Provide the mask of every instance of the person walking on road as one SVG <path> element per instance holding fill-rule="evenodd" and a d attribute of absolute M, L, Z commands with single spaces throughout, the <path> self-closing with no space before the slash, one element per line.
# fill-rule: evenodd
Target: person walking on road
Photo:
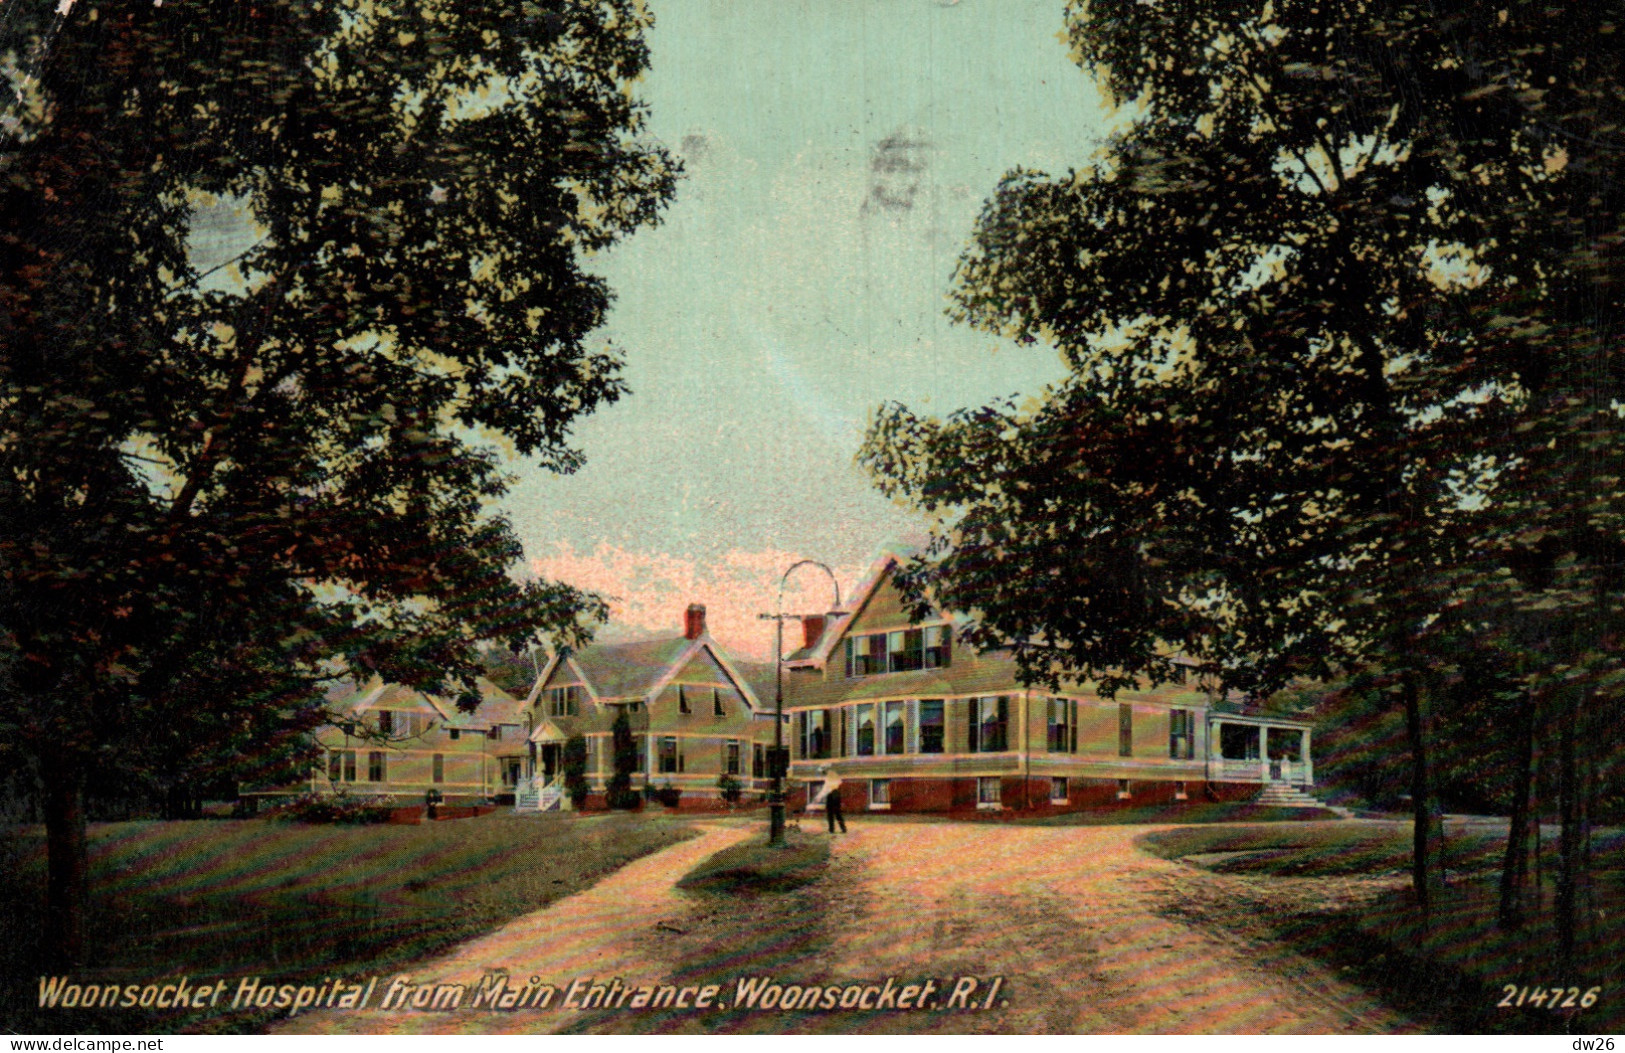
<path fill-rule="evenodd" d="M 830 834 L 834 834 L 838 822 L 843 835 L 847 832 L 842 806 L 840 788 L 842 780 L 839 775 L 825 769 L 825 780 L 818 799 L 822 800 L 825 810 Z"/>

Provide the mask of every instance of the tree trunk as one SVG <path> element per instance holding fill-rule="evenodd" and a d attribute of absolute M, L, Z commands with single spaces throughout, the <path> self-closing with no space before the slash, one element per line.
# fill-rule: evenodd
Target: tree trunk
<path fill-rule="evenodd" d="M 1577 909 L 1577 885 L 1581 868 L 1576 745 L 1575 724 L 1578 714 L 1570 692 L 1564 717 L 1560 724 L 1558 798 L 1560 829 L 1558 878 L 1554 908 L 1554 926 L 1557 935 L 1560 976 L 1565 982 L 1574 976 Z"/>
<path fill-rule="evenodd" d="M 1546 762 L 1537 755 L 1534 802 L 1532 810 L 1533 814 L 1534 842 L 1534 880 L 1535 906 L 1538 913 L 1544 909 L 1544 882 L 1542 814 L 1544 802 L 1542 795 L 1542 777 L 1549 770 Z"/>
<path fill-rule="evenodd" d="M 1436 874 L 1429 861 L 1435 856 L 1438 830 L 1435 821 L 1436 810 L 1432 797 L 1428 760 L 1426 724 L 1422 691 L 1415 673 L 1407 671 L 1402 679 L 1407 721 L 1407 729 L 1413 761 L 1412 786 L 1413 808 L 1413 856 L 1412 865 L 1413 887 L 1417 902 L 1426 926 L 1435 898 Z"/>
<path fill-rule="evenodd" d="M 1524 922 L 1526 888 L 1528 879 L 1530 818 L 1534 775 L 1535 699 L 1532 692 L 1526 692 L 1523 697 L 1518 730 L 1517 765 L 1514 775 L 1511 812 L 1506 852 L 1501 875 L 1498 921 L 1501 928 L 1511 931 L 1519 930 Z"/>
<path fill-rule="evenodd" d="M 59 757 L 47 761 L 44 773 L 44 806 L 47 841 L 46 958 L 63 968 L 83 963 L 85 947 L 84 930 L 88 891 L 88 864 L 83 771 L 74 763 Z"/>

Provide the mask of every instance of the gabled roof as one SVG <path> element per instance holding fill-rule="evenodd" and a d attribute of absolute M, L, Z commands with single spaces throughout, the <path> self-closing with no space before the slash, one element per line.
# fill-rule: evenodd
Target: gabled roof
<path fill-rule="evenodd" d="M 476 688 L 480 696 L 480 702 L 472 713 L 466 713 L 459 709 L 455 700 L 434 695 L 403 685 L 384 682 L 380 677 L 376 677 L 338 702 L 340 707 L 354 714 L 380 710 L 416 710 L 427 709 L 439 716 L 445 726 L 470 729 L 487 729 L 497 724 L 522 724 L 520 703 L 511 695 L 483 677 L 476 678 Z"/>
<path fill-rule="evenodd" d="M 596 702 L 644 701 L 659 693 L 699 651 L 705 650 L 738 688 L 752 709 L 760 709 L 760 696 L 751 680 L 707 633 L 694 639 L 681 636 L 661 639 L 617 644 L 593 645 L 567 655 L 554 655 L 526 699 L 525 705 L 534 706 L 541 690 L 561 662 L 567 663 Z"/>
<path fill-rule="evenodd" d="M 481 678 L 476 682 L 480 695 L 480 702 L 471 714 L 454 709 L 452 719 L 453 726 L 488 728 L 500 724 L 518 725 L 523 723 L 522 702 L 490 681 Z"/>
<path fill-rule="evenodd" d="M 775 666 L 771 663 L 761 663 L 738 661 L 733 666 L 749 685 L 763 707 L 770 710 L 775 696 L 776 685 Z"/>
<path fill-rule="evenodd" d="M 890 570 L 902 562 L 897 553 L 887 552 L 876 561 L 855 592 L 850 612 L 841 618 L 827 624 L 821 637 L 813 648 L 803 647 L 785 658 L 786 666 L 814 666 L 821 667 L 827 663 L 835 644 L 862 613 Z"/>
<path fill-rule="evenodd" d="M 600 699 L 645 698 L 675 664 L 689 652 L 696 641 L 679 636 L 670 638 L 611 645 L 591 646 L 572 655 L 582 676 Z"/>

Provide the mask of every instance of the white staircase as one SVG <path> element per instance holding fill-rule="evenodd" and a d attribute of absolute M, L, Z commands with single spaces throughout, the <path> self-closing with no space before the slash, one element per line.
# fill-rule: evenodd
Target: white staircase
<path fill-rule="evenodd" d="M 1270 782 L 1263 787 L 1253 802 L 1262 806 L 1292 808 L 1310 808 L 1325 809 L 1324 803 L 1298 787 L 1282 782 Z"/>
<path fill-rule="evenodd" d="M 564 797 L 563 780 L 560 776 L 548 783 L 543 783 L 540 777 L 522 780 L 516 788 L 514 811 L 517 813 L 543 812 L 561 810 Z"/>

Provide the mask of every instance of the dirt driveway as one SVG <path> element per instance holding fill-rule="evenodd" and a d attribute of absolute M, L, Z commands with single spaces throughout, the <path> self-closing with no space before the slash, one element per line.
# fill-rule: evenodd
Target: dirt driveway
<path fill-rule="evenodd" d="M 720 985 L 722 1007 L 706 1011 L 544 1010 L 511 1012 L 317 1013 L 291 1020 L 282 1031 L 503 1033 L 511 1031 L 676 1032 L 1385 1033 L 1415 1031 L 1415 1024 L 1377 1005 L 1360 989 L 1272 940 L 1248 881 L 1153 857 L 1132 844 L 1150 828 L 1121 826 L 1043 828 L 943 822 L 859 821 L 848 836 L 836 839 L 828 876 L 797 893 L 769 896 L 698 894 L 673 890 L 672 883 L 707 854 L 761 831 L 759 827 L 705 822 L 703 836 L 635 862 L 586 891 L 511 924 L 414 973 L 413 980 L 474 984 L 487 969 L 503 968 L 520 984 L 533 975 L 561 987 L 577 976 L 642 984 Z M 990 1005 L 962 1010 L 745 1010 L 734 1005 L 739 978 L 768 977 L 782 987 L 937 980 L 939 1003 L 962 975 L 980 978 L 974 1002 L 981 1003 L 993 975 L 1004 979 Z M 1325 896 L 1325 882 L 1297 889 L 1306 898 Z M 1295 891 L 1275 878 L 1275 893 Z M 1344 883 L 1350 897 L 1369 892 Z"/>

